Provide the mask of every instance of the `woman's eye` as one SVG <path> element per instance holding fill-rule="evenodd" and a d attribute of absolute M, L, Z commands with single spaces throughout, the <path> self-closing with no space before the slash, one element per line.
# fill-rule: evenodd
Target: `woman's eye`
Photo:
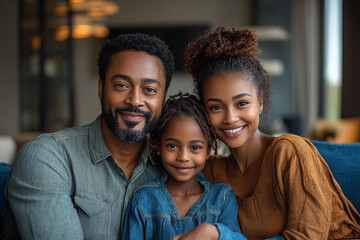
<path fill-rule="evenodd" d="M 219 106 L 211 106 L 209 109 L 213 111 L 216 111 L 221 109 L 221 107 Z"/>
<path fill-rule="evenodd" d="M 244 106 L 248 104 L 248 102 L 244 101 L 242 101 L 237 104 L 240 106 Z"/>

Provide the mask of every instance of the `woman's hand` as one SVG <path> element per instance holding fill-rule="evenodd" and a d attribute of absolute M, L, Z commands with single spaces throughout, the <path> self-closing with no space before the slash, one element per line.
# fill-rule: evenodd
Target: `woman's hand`
<path fill-rule="evenodd" d="M 216 226 L 212 224 L 207 223 L 203 223 L 201 224 L 192 230 L 186 233 L 181 234 L 181 235 L 176 236 L 171 240 L 188 240 L 197 239 L 218 240 L 220 236 L 220 234 Z"/>

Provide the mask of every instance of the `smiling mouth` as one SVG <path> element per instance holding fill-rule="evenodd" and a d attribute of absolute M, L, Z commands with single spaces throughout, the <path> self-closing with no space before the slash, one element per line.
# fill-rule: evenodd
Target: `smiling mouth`
<path fill-rule="evenodd" d="M 123 118 L 129 121 L 141 121 L 145 116 L 143 114 L 139 114 L 130 112 L 122 112 L 120 113 L 123 117 Z"/>
<path fill-rule="evenodd" d="M 231 134 L 236 133 L 240 131 L 245 127 L 243 126 L 238 128 L 232 129 L 223 129 L 222 131 L 226 133 L 230 133 Z"/>
<path fill-rule="evenodd" d="M 185 173 L 191 170 L 192 169 L 194 168 L 192 167 L 175 167 L 176 170 L 182 173 Z"/>

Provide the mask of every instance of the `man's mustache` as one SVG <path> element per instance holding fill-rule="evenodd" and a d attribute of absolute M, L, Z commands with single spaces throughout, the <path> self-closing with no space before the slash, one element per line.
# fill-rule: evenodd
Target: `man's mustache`
<path fill-rule="evenodd" d="M 132 112 L 142 114 L 147 118 L 151 118 L 152 115 L 151 112 L 149 112 L 142 110 L 138 108 L 135 108 L 130 106 L 126 108 L 122 108 L 118 107 L 114 109 L 116 110 L 114 110 L 116 114 L 120 114 L 120 112 Z"/>

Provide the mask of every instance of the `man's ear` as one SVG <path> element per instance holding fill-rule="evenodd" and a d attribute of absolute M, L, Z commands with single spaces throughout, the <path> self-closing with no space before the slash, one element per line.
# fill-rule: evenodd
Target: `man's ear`
<path fill-rule="evenodd" d="M 165 105 L 167 93 L 168 91 L 168 89 L 166 89 L 164 93 L 164 95 L 162 107 Z"/>
<path fill-rule="evenodd" d="M 101 79 L 100 77 L 98 80 L 98 96 L 100 101 L 102 101 L 103 97 L 104 89 L 104 85 L 102 80 Z"/>

